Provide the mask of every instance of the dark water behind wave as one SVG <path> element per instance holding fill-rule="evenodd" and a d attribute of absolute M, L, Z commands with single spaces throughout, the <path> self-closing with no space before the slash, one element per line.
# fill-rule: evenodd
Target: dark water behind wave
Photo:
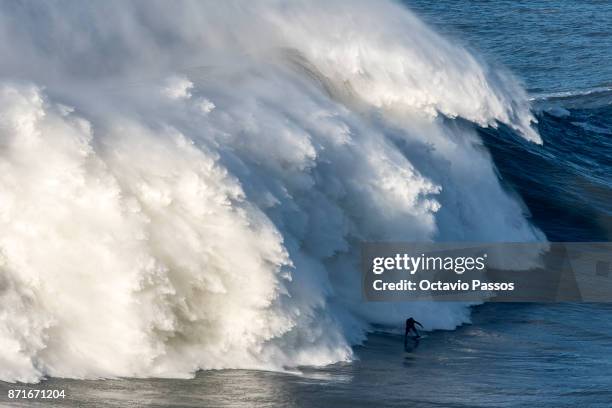
<path fill-rule="evenodd" d="M 605 0 L 559 0 L 555 1 L 543 0 L 473 0 L 465 1 L 443 0 L 436 1 L 422 0 L 402 0 L 417 14 L 436 29 L 484 56 L 485 60 L 508 68 L 524 82 L 528 91 L 535 95 L 565 92 L 578 92 L 596 88 L 612 86 L 612 29 L 612 2 Z"/>
<path fill-rule="evenodd" d="M 538 130 L 544 142 L 542 146 L 527 143 L 507 129 L 494 130 L 488 129 L 481 130 L 486 145 L 491 152 L 502 179 L 521 195 L 533 217 L 533 222 L 543 230 L 550 241 L 609 241 L 612 237 L 612 93 L 605 93 L 610 102 L 602 106 L 588 107 L 585 96 L 554 101 L 548 100 L 541 103 L 543 109 L 538 116 Z"/>
<path fill-rule="evenodd" d="M 612 63 L 612 2 L 596 0 L 572 1 L 562 0 L 553 2 L 548 0 L 518 1 L 505 0 L 460 2 L 444 0 L 434 2 L 423 0 L 404 0 L 406 4 L 436 29 L 475 51 L 487 61 L 510 70 L 524 82 L 527 89 L 534 97 L 534 108 L 538 114 L 538 129 L 544 141 L 544 146 L 536 146 L 525 142 L 507 129 L 481 131 L 504 181 L 521 195 L 533 217 L 534 223 L 540 227 L 551 241 L 609 241 L 612 237 Z"/>

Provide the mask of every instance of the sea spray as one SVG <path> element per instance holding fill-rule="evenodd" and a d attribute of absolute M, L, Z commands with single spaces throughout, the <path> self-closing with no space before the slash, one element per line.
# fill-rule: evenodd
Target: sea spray
<path fill-rule="evenodd" d="M 492 163 L 471 125 L 452 120 L 458 116 L 483 127 L 504 123 L 532 141 L 539 142 L 525 93 L 509 75 L 489 69 L 464 50 L 436 35 L 407 10 L 393 2 L 343 1 L 321 2 L 127 2 L 89 3 L 56 1 L 0 3 L 0 51 L 0 259 L 0 380 L 34 382 L 45 376 L 88 378 L 123 376 L 189 377 L 198 369 L 231 368 L 282 369 L 299 365 L 323 365 L 352 358 L 351 344 L 361 341 L 372 324 L 396 325 L 413 314 L 430 329 L 450 329 L 470 319 L 467 305 L 428 303 L 366 305 L 361 298 L 358 245 L 361 240 L 428 240 L 528 241 L 542 238 L 526 219 L 522 205 L 501 188 Z"/>

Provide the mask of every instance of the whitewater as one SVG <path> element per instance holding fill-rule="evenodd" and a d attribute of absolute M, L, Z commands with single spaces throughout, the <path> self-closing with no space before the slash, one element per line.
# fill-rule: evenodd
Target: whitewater
<path fill-rule="evenodd" d="M 505 189 L 475 127 L 506 126 L 532 142 L 540 143 L 526 92 L 508 72 L 489 66 L 468 51 L 435 33 L 404 7 L 390 1 L 333 1 L 279 2 L 124 1 L 94 2 L 0 2 L 0 331 L 0 381 L 36 382 L 46 377 L 92 378 L 123 377 L 190 377 L 199 369 L 242 368 L 277 370 L 304 365 L 323 365 L 352 359 L 352 349 L 374 325 L 395 326 L 412 314 L 429 329 L 451 329 L 469 320 L 469 305 L 450 303 L 364 303 L 361 297 L 359 243 L 365 241 L 536 241 L 544 237 L 531 223 L 519 197 Z"/>

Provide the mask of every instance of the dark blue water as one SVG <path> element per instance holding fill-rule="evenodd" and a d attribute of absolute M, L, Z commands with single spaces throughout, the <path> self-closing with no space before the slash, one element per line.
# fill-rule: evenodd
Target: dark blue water
<path fill-rule="evenodd" d="M 546 95 L 564 92 L 579 92 L 592 89 L 612 87 L 612 3 L 606 0 L 497 0 L 439 1 L 417 0 L 403 0 L 406 4 L 424 20 L 449 37 L 482 55 L 486 61 L 495 63 L 508 68 L 522 80 L 530 93 L 536 95 Z"/>
<path fill-rule="evenodd" d="M 486 129 L 481 130 L 486 144 L 492 153 L 496 164 L 505 183 L 520 194 L 531 213 L 533 222 L 543 230 L 550 241 L 609 241 L 612 237 L 612 149 L 612 93 L 605 92 L 603 96 L 609 100 L 603 106 L 587 107 L 584 102 L 592 96 L 580 96 L 555 100 L 555 106 L 562 105 L 566 107 L 560 116 L 555 110 L 553 115 L 544 110 L 538 114 L 538 128 L 544 142 L 544 146 L 535 146 L 522 140 L 507 129 L 494 130 Z M 577 107 L 570 107 L 568 103 L 575 103 Z"/>
<path fill-rule="evenodd" d="M 406 0 L 407 5 L 438 30 L 477 52 L 495 65 L 506 67 L 522 80 L 534 100 L 533 104 L 539 121 L 537 127 L 544 142 L 544 146 L 533 146 L 506 129 L 497 131 L 486 129 L 481 131 L 503 179 L 509 187 L 519 192 L 537 225 L 543 230 L 550 241 L 609 241 L 612 237 L 612 4 L 607 1 L 471 1 L 467 2 Z"/>

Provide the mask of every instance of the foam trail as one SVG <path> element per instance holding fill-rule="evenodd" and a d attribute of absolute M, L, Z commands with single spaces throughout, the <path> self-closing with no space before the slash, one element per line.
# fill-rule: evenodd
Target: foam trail
<path fill-rule="evenodd" d="M 470 319 L 467 305 L 434 303 L 363 305 L 356 256 L 360 240 L 427 240 L 528 241 L 543 238 L 526 220 L 521 204 L 501 188 L 491 160 L 471 126 L 453 119 L 459 117 L 481 126 L 509 125 L 528 139 L 540 143 L 525 93 L 509 75 L 489 69 L 465 51 L 438 36 L 395 2 L 340 1 L 322 2 L 182 2 L 146 1 L 91 3 L 57 1 L 0 3 L 0 188 L 0 380 L 35 382 L 46 376 L 85 378 L 124 376 L 188 377 L 199 369 L 246 367 L 264 369 L 326 364 L 352 358 L 350 345 L 361 340 L 372 324 L 397 325 L 410 312 L 431 329 L 450 329 Z"/>

